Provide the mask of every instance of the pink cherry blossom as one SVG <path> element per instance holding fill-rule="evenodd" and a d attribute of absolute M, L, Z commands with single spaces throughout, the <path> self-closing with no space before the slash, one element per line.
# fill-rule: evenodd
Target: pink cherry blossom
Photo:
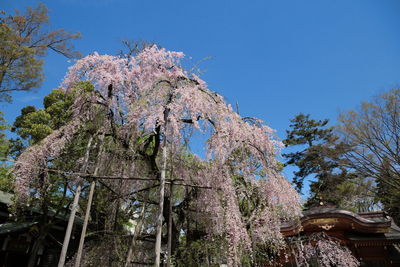
<path fill-rule="evenodd" d="M 174 166 L 174 172 L 182 177 L 188 182 L 215 188 L 215 190 L 202 190 L 197 200 L 197 207 L 210 215 L 211 225 L 209 232 L 210 236 L 226 236 L 228 241 L 227 258 L 230 266 L 238 265 L 240 256 L 244 252 L 251 253 L 252 242 L 266 242 L 281 247 L 283 239 L 279 231 L 280 221 L 300 215 L 299 196 L 284 177 L 277 170 L 276 156 L 283 144 L 275 137 L 275 131 L 256 118 L 243 118 L 233 110 L 231 106 L 224 101 L 223 97 L 207 88 L 207 84 L 199 77 L 184 70 L 180 65 L 180 61 L 185 55 L 180 52 L 173 52 L 153 46 L 145 49 L 135 57 L 124 58 L 94 53 L 77 61 L 69 70 L 62 84 L 67 92 L 79 81 L 90 81 L 100 95 L 93 103 L 100 102 L 104 99 L 111 98 L 110 108 L 130 126 L 145 134 L 155 132 L 159 127 L 171 147 L 176 147 L 177 152 L 183 144 L 184 133 L 197 131 L 209 136 L 205 146 L 208 153 L 207 160 L 198 159 L 200 168 L 195 170 L 186 166 Z M 38 178 L 38 167 L 43 166 L 49 157 L 57 157 L 75 133 L 89 118 L 84 112 L 78 113 L 73 121 L 49 136 L 39 145 L 31 147 L 21 155 L 16 166 L 17 184 L 21 194 L 25 194 Z M 240 212 L 238 191 L 233 182 L 233 174 L 229 163 L 241 150 L 244 155 L 244 160 L 238 163 L 237 168 L 249 185 L 249 189 L 257 191 L 261 197 L 260 204 L 250 218 L 244 219 Z M 250 224 L 250 230 L 245 226 Z"/>

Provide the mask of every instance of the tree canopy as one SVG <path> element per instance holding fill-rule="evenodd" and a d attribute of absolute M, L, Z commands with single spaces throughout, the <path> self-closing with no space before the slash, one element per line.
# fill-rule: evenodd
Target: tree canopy
<path fill-rule="evenodd" d="M 43 80 L 43 57 L 49 49 L 53 51 L 69 58 L 73 58 L 81 56 L 78 52 L 74 51 L 71 40 L 80 38 L 80 34 L 76 32 L 68 32 L 63 29 L 51 30 L 48 29 L 49 20 L 48 15 L 48 10 L 43 4 L 39 4 L 37 8 L 28 7 L 24 14 L 17 10 L 14 15 L 7 15 L 3 11 L 0 16 L 0 100 L 10 102 L 12 99 L 11 93 L 15 91 L 28 91 L 39 87 Z"/>
<path fill-rule="evenodd" d="M 169 51 L 153 46 L 145 49 L 135 57 L 125 58 L 109 56 L 101 56 L 95 53 L 78 61 L 70 70 L 63 84 L 67 93 L 81 80 L 85 80 L 93 84 L 96 91 L 84 97 L 79 97 L 72 106 L 74 115 L 71 121 L 22 153 L 15 167 L 19 196 L 23 197 L 33 188 L 42 186 L 40 170 L 60 156 L 68 145 L 102 107 L 109 107 L 108 126 L 97 126 L 98 130 L 94 132 L 95 139 L 101 133 L 108 135 L 115 131 L 120 140 L 129 147 L 129 137 L 136 136 L 142 139 L 142 144 L 152 150 L 151 154 L 143 153 L 143 157 L 148 158 L 150 169 L 149 178 L 159 177 L 160 172 L 159 151 L 168 146 L 168 177 L 176 177 L 188 184 L 212 188 L 212 190 L 196 190 L 196 198 L 191 197 L 190 204 L 197 207 L 199 213 L 208 213 L 209 227 L 205 229 L 208 236 L 223 237 L 227 240 L 228 253 L 226 257 L 233 264 L 237 264 L 244 255 L 242 251 L 251 250 L 251 243 L 268 241 L 277 245 L 283 241 L 279 231 L 280 218 L 290 218 L 299 214 L 300 208 L 297 195 L 286 180 L 278 173 L 275 157 L 279 144 L 270 128 L 261 124 L 260 120 L 249 118 L 242 118 L 226 104 L 221 96 L 207 89 L 206 83 L 198 77 L 183 70 L 178 64 L 183 54 Z M 209 155 L 208 161 L 196 159 L 198 168 L 184 164 L 179 164 L 179 152 L 184 146 L 183 139 L 188 138 L 193 130 L 201 130 L 210 134 L 207 144 Z M 248 215 L 246 220 L 242 219 L 238 199 L 242 190 L 250 190 L 259 194 L 258 203 L 247 209 Z M 123 182 L 125 194 L 142 189 L 140 184 Z M 247 185 L 241 190 L 237 190 L 231 177 L 241 177 Z M 123 176 L 129 176 L 137 170 L 128 168 Z M 124 159 L 132 162 L 127 165 L 134 165 L 134 160 Z M 88 108 L 92 104 L 100 108 Z"/>
<path fill-rule="evenodd" d="M 354 169 L 360 174 L 374 180 L 378 188 L 378 195 L 388 213 L 394 218 L 398 224 L 400 221 L 400 167 L 400 89 L 393 89 L 374 97 L 371 101 L 361 103 L 358 109 L 344 112 L 339 116 L 340 122 L 338 129 L 341 139 L 345 147 L 345 154 L 348 166 Z"/>
<path fill-rule="evenodd" d="M 295 165 L 299 170 L 294 172 L 293 182 L 296 186 L 296 189 L 300 192 L 303 187 L 304 179 L 311 174 L 323 175 L 322 173 L 331 171 L 336 166 L 332 166 L 332 163 L 326 161 L 326 157 L 322 156 L 322 145 L 327 143 L 332 137 L 332 132 L 333 128 L 324 128 L 327 124 L 329 120 L 318 121 L 310 119 L 310 115 L 306 115 L 301 113 L 291 120 L 291 130 L 287 130 L 287 137 L 283 141 L 286 147 L 293 146 L 300 146 L 300 151 L 283 154 L 283 157 L 287 159 L 286 165 Z"/>
<path fill-rule="evenodd" d="M 227 263 L 231 266 L 249 266 L 262 262 L 276 262 L 280 252 L 285 250 L 286 244 L 280 232 L 281 222 L 287 220 L 296 220 L 300 214 L 300 198 L 289 182 L 281 175 L 276 156 L 282 146 L 275 136 L 274 131 L 256 118 L 242 117 L 218 94 L 207 88 L 207 84 L 196 75 L 183 69 L 179 63 L 184 53 L 167 51 L 156 46 L 150 46 L 133 56 L 111 56 L 94 53 L 77 61 L 69 70 L 63 83 L 64 92 L 67 96 L 77 90 L 69 109 L 69 119 L 51 129 L 51 119 L 46 122 L 51 130 L 45 138 L 29 146 L 19 157 L 14 169 L 16 190 L 19 203 L 30 201 L 44 201 L 45 197 L 51 198 L 49 187 L 58 195 L 61 210 L 71 199 L 67 196 L 74 194 L 77 200 L 83 187 L 85 197 L 92 194 L 92 188 L 97 188 L 92 211 L 100 217 L 100 231 L 93 231 L 95 236 L 84 246 L 83 263 L 100 264 L 106 261 L 128 265 L 134 262 L 160 262 L 160 247 L 167 247 L 164 258 L 178 264 L 194 258 L 196 264 Z M 188 148 L 188 141 L 196 131 L 206 135 L 207 158 L 203 159 L 191 153 Z M 140 226 L 128 243 L 125 237 L 125 227 L 132 218 Z M 21 116 L 20 125 L 30 129 L 35 117 Z M 80 209 L 90 209 L 90 196 L 79 202 Z M 49 113 L 48 109 L 60 101 L 52 101 L 42 112 Z M 84 90 L 82 82 L 91 85 L 92 90 Z M 79 263 L 81 257 L 79 250 L 76 259 Z"/>
<path fill-rule="evenodd" d="M 296 186 L 299 193 L 302 189 L 305 180 L 310 184 L 310 193 L 305 207 L 327 203 L 336 205 L 340 208 L 356 211 L 368 211 L 375 205 L 374 194 L 374 186 L 371 180 L 366 179 L 366 177 L 347 164 L 347 160 L 345 154 L 348 145 L 343 144 L 336 132 L 334 127 L 327 127 L 328 120 L 317 121 L 310 118 L 310 115 L 299 114 L 292 120 L 291 129 L 287 131 L 287 138 L 283 140 L 286 146 L 295 151 L 283 155 L 287 160 L 285 164 L 295 166 L 299 169 L 294 172 L 293 182 Z"/>

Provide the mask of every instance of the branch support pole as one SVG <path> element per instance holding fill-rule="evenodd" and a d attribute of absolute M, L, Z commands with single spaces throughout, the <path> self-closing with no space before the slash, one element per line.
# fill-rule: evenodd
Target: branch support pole
<path fill-rule="evenodd" d="M 74 198 L 73 206 L 72 206 L 69 219 L 66 232 L 63 243 L 62 249 L 59 260 L 58 267 L 64 267 L 66 257 L 71 234 L 75 219 L 75 215 L 77 210 L 79 199 L 81 192 L 82 186 L 79 182 Z M 82 172 L 86 172 L 89 158 L 90 150 L 91 145 L 93 140 L 93 137 L 91 136 L 88 142 L 85 155 L 84 158 L 84 163 L 82 167 Z"/>
<path fill-rule="evenodd" d="M 171 266 L 172 248 L 172 209 L 173 201 L 172 203 L 173 191 L 173 183 L 171 180 L 170 187 L 169 206 L 168 226 L 168 248 L 167 267 L 169 267 Z"/>
<path fill-rule="evenodd" d="M 79 246 L 76 258 L 75 265 L 73 266 L 78 267 L 80 266 L 83 248 L 86 232 L 89 219 L 90 215 L 91 206 L 93 198 L 95 187 L 96 182 L 94 181 L 92 181 L 90 187 L 90 189 L 88 201 L 83 225 L 80 239 Z"/>
<path fill-rule="evenodd" d="M 164 130 L 163 136 L 162 155 L 161 174 L 160 181 L 159 212 L 157 220 L 157 228 L 155 248 L 155 266 L 158 267 L 160 266 L 160 260 L 162 235 L 163 213 L 164 200 L 166 176 L 167 153 L 167 142 L 166 137 L 167 127 L 167 123 L 169 110 L 165 108 L 164 113 L 164 127 L 163 132 Z"/>
<path fill-rule="evenodd" d="M 76 212 L 80 195 L 81 191 L 81 185 L 78 185 L 75 195 L 73 204 L 70 215 L 66 232 L 63 243 L 63 245 L 58 265 L 58 267 L 64 267 L 67 251 L 71 235 L 72 229 L 74 222 Z"/>
<path fill-rule="evenodd" d="M 166 166 L 167 150 L 166 145 L 166 141 L 165 134 L 163 139 L 162 156 L 162 162 L 161 171 L 159 197 L 159 212 L 157 220 L 157 231 L 156 238 L 155 251 L 156 257 L 155 262 L 155 266 L 158 267 L 160 266 L 160 260 L 162 235 L 163 213 L 164 200 L 165 188 Z"/>
<path fill-rule="evenodd" d="M 84 222 L 81 233 L 79 245 L 78 249 L 75 263 L 74 267 L 79 267 L 81 263 L 81 259 L 83 250 L 84 242 L 85 238 L 90 215 L 91 207 L 93 199 L 94 192 L 96 184 L 96 179 L 91 182 L 89 195 L 85 215 Z M 94 176 L 98 175 L 98 173 L 102 159 L 103 152 L 104 148 L 104 132 L 100 137 L 100 147 L 98 155 L 98 161 L 95 168 L 94 172 Z"/>
<path fill-rule="evenodd" d="M 135 246 L 136 241 L 142 229 L 142 225 L 144 220 L 145 213 L 147 202 L 147 200 L 149 193 L 148 191 L 144 202 L 145 203 L 143 203 L 140 216 L 139 221 L 135 228 L 134 234 L 132 238 L 131 243 L 129 248 L 125 265 L 125 267 L 128 267 L 130 264 L 132 260 L 133 253 L 133 249 Z"/>

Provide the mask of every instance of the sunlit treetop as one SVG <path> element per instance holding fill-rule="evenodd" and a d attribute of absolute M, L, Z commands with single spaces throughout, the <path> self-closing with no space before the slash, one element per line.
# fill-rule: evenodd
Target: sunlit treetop
<path fill-rule="evenodd" d="M 129 121 L 148 131 L 154 131 L 158 127 L 164 125 L 165 112 L 167 112 L 168 124 L 165 135 L 172 140 L 179 140 L 183 129 L 189 125 L 195 129 L 212 131 L 211 137 L 208 141 L 209 152 L 219 159 L 226 159 L 231 152 L 241 147 L 248 147 L 263 163 L 267 167 L 271 167 L 275 156 L 281 144 L 275 138 L 273 130 L 256 119 L 250 118 L 242 118 L 226 103 L 220 95 L 208 89 L 206 83 L 197 76 L 186 72 L 179 65 L 180 59 L 185 56 L 180 52 L 172 52 L 153 46 L 145 49 L 135 57 L 124 58 L 113 56 L 93 54 L 77 61 L 75 65 L 70 68 L 62 84 L 68 91 L 77 81 L 84 80 L 91 81 L 105 99 L 110 92 L 110 85 L 112 85 L 113 103 L 115 109 L 125 109 Z"/>

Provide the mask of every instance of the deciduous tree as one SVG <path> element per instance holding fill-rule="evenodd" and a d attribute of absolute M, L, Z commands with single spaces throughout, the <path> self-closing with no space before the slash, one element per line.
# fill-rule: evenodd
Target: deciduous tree
<path fill-rule="evenodd" d="M 15 91 L 26 91 L 31 90 L 40 86 L 43 79 L 43 57 L 49 49 L 69 58 L 80 57 L 79 53 L 74 51 L 70 40 L 81 38 L 79 33 L 68 32 L 63 29 L 51 30 L 48 29 L 49 20 L 48 15 L 48 10 L 43 4 L 39 4 L 37 8 L 28 7 L 24 14 L 17 10 L 14 15 L 7 15 L 2 11 L 0 18 L 0 100 L 10 102 L 12 99 L 11 93 Z"/>
<path fill-rule="evenodd" d="M 362 103 L 357 110 L 353 110 L 341 113 L 340 119 L 340 124 L 338 130 L 341 136 L 341 140 L 345 145 L 346 156 L 348 165 L 362 175 L 374 179 L 378 186 L 378 191 L 385 208 L 394 219 L 399 223 L 400 217 L 398 206 L 400 199 L 400 96 L 400 89 L 394 89 L 374 97 L 371 101 Z"/>
<path fill-rule="evenodd" d="M 218 240 L 222 254 L 208 253 L 206 249 L 198 254 L 197 264 L 226 262 L 231 266 L 255 264 L 261 247 L 277 252 L 285 246 L 280 230 L 281 220 L 295 219 L 300 213 L 299 196 L 280 172 L 275 156 L 282 144 L 276 139 L 273 130 L 257 119 L 241 117 L 216 93 L 207 88 L 207 84 L 197 76 L 184 70 L 179 64 L 184 53 L 168 51 L 151 45 L 135 56 L 116 57 L 94 53 L 78 61 L 69 70 L 63 83 L 66 93 L 70 92 L 80 80 L 90 82 L 95 90 L 91 94 L 77 98 L 72 106 L 74 116 L 68 123 L 22 153 L 15 167 L 16 184 L 21 202 L 34 189 L 41 189 L 43 184 L 42 173 L 55 165 L 83 132 L 89 137 L 81 141 L 89 148 L 101 135 L 105 137 L 104 149 L 87 149 L 83 160 L 78 157 L 69 168 L 64 166 L 69 184 L 87 184 L 84 178 L 90 178 L 92 173 L 99 173 L 98 181 L 112 193 L 107 198 L 105 234 L 86 247 L 83 260 L 87 263 L 100 264 L 116 262 L 121 265 L 121 252 L 126 255 L 128 250 L 123 237 L 124 232 L 118 219 L 122 210 L 140 211 L 144 226 L 141 246 L 136 247 L 135 256 L 142 264 L 152 259 L 158 264 L 161 244 L 167 245 L 166 239 L 172 239 L 172 254 L 180 258 L 180 243 L 192 248 L 195 243 Z M 206 134 L 208 138 L 205 145 L 208 153 L 206 160 L 187 152 L 187 141 L 195 131 Z M 149 253 L 149 248 L 143 242 L 159 240 L 154 253 Z M 95 124 L 94 130 L 89 130 L 88 125 L 99 117 L 104 119 Z M 174 194 L 171 187 L 163 187 L 174 183 Z M 165 251 L 168 261 L 171 255 L 169 251 Z M 147 204 L 152 206 L 146 209 Z"/>
<path fill-rule="evenodd" d="M 282 239 L 279 232 L 279 218 L 290 218 L 299 213 L 298 197 L 287 181 L 277 172 L 275 156 L 280 143 L 274 138 L 273 130 L 254 119 L 242 118 L 226 104 L 221 96 L 209 90 L 200 78 L 185 71 L 179 65 L 179 58 L 183 57 L 183 53 L 171 52 L 153 46 L 145 49 L 135 57 L 126 58 L 109 56 L 101 56 L 95 53 L 77 62 L 70 70 L 64 82 L 67 93 L 78 81 L 85 80 L 91 82 L 99 95 L 90 101 L 102 105 L 106 99 L 111 99 L 110 106 L 112 119 L 126 125 L 126 129 L 147 137 L 145 142 L 153 147 L 148 159 L 156 177 L 160 175 L 159 151 L 168 145 L 169 159 L 180 150 L 185 140 L 193 130 L 207 131 L 210 135 L 207 144 L 209 155 L 209 162 L 201 163 L 202 167 L 194 173 L 190 166 L 175 163 L 169 168 L 168 176 L 181 178 L 187 183 L 210 187 L 214 190 L 199 191 L 191 205 L 196 205 L 201 213 L 207 213 L 211 223 L 206 235 L 224 237 L 227 241 L 227 252 L 226 257 L 232 265 L 239 264 L 243 251 L 252 250 L 251 240 L 278 242 Z M 31 147 L 21 155 L 16 166 L 17 184 L 22 197 L 32 185 L 37 184 L 38 171 L 45 166 L 46 160 L 58 158 L 75 133 L 85 124 L 90 116 L 76 108 L 75 117 L 70 123 L 49 135 L 41 143 Z M 261 201 L 252 210 L 247 222 L 243 220 L 239 209 L 237 195 L 228 161 L 234 157 L 235 153 L 246 159 L 236 166 L 236 171 L 261 192 Z M 123 186 L 127 193 L 141 188 Z M 161 201 L 170 202 L 167 195 Z M 252 234 L 248 232 L 246 225 L 250 227 Z M 90 115 L 91 109 L 85 109 Z"/>
<path fill-rule="evenodd" d="M 10 146 L 10 142 L 6 135 L 6 130 L 9 129 L 9 125 L 7 125 L 5 120 L 3 117 L 3 113 L 0 112 L 0 190 L 3 191 L 8 192 L 12 192 L 13 190 L 13 178 L 11 174 L 10 173 L 10 167 L 7 161 L 6 160 L 9 153 Z"/>

